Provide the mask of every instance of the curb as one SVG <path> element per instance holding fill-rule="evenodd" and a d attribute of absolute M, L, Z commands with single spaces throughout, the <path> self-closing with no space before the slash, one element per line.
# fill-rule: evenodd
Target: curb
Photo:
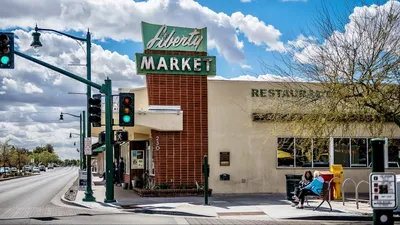
<path fill-rule="evenodd" d="M 60 197 L 62 203 L 69 205 L 80 207 L 88 209 L 92 209 L 91 208 L 84 205 L 82 205 L 73 201 L 68 200 L 64 198 L 64 195 L 62 195 L 61 198 Z"/>

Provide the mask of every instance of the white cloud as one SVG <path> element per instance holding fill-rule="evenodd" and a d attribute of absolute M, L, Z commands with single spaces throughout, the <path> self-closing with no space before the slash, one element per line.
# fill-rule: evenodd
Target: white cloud
<path fill-rule="evenodd" d="M 32 93 L 43 93 L 43 90 L 39 88 L 35 85 L 31 83 L 26 83 L 24 87 L 25 93 L 31 94 Z"/>
<path fill-rule="evenodd" d="M 230 78 L 226 78 L 221 76 L 210 77 L 207 79 L 214 80 L 228 80 L 247 81 L 259 81 L 278 82 L 292 82 L 295 80 L 294 79 L 298 82 L 303 82 L 305 81 L 300 78 L 291 78 L 280 76 L 268 74 L 263 74 L 265 75 L 260 75 L 257 77 L 249 75 L 244 75 L 237 77 Z"/>
<path fill-rule="evenodd" d="M 245 64 L 242 64 L 239 66 L 243 69 L 250 69 L 253 68 L 249 65 Z"/>
<path fill-rule="evenodd" d="M 79 154 L 73 144 L 77 140 L 68 138 L 69 132 L 79 133 L 79 119 L 65 116 L 62 124 L 58 120 L 61 111 L 76 114 L 86 109 L 86 97 L 81 95 L 70 95 L 66 92 L 73 92 L 86 93 L 86 86 L 72 79 L 58 73 L 16 56 L 15 69 L 11 71 L 5 70 L 0 70 L 0 103 L 0 140 L 3 140 L 8 137 L 12 138 L 11 144 L 29 149 L 49 143 L 55 146 L 56 152 L 63 158 L 79 158 Z M 133 88 L 145 85 L 145 77 L 136 75 L 135 63 L 126 56 L 107 50 L 96 44 L 92 44 L 92 80 L 98 83 L 103 83 L 106 77 L 112 78 L 114 91 L 119 87 Z M 76 67 L 68 66 L 69 63 L 76 63 L 85 64 L 86 55 L 83 49 L 74 41 L 66 37 L 47 33 L 43 33 L 41 39 L 43 46 L 35 57 L 41 60 L 65 69 L 81 76 L 86 77 L 86 67 Z M 29 54 L 34 53 L 30 46 L 31 32 L 16 30 L 14 32 L 18 38 L 16 42 L 20 50 Z M 92 93 L 97 92 L 93 88 Z"/>
<path fill-rule="evenodd" d="M 240 0 L 240 2 L 245 3 L 251 2 L 251 0 Z"/>
<path fill-rule="evenodd" d="M 241 12 L 236 12 L 232 14 L 232 24 L 236 27 L 242 32 L 243 32 L 250 42 L 258 46 L 263 45 L 267 45 L 267 51 L 272 51 L 285 52 L 285 48 L 283 42 L 279 41 L 279 37 L 281 36 L 281 32 L 275 28 L 271 25 L 267 25 L 262 21 L 261 21 L 256 17 L 249 15 L 244 16 Z"/>
<path fill-rule="evenodd" d="M 95 39 L 103 40 L 110 38 L 119 41 L 124 40 L 141 41 L 141 34 L 140 21 L 146 21 L 151 23 L 166 24 L 173 26 L 200 27 L 208 27 L 208 47 L 214 48 L 229 61 L 240 62 L 246 58 L 243 50 L 244 42 L 238 39 L 237 29 L 244 33 L 249 41 L 257 45 L 266 45 L 267 50 L 276 51 L 284 51 L 283 45 L 279 40 L 280 32 L 271 25 L 266 25 L 256 17 L 249 15 L 245 16 L 240 12 L 234 13 L 230 16 L 222 12 L 216 12 L 192 0 L 151 0 L 138 2 L 130 0 L 105 0 L 101 1 L 85 0 L 80 1 L 72 0 L 55 0 L 38 3 L 34 1 L 18 0 L 4 2 L 0 11 L 1 16 L 0 29 L 5 29 L 17 26 L 23 28 L 32 28 L 37 21 L 39 27 L 48 27 L 64 31 L 71 29 L 86 32 L 87 28 L 90 28 Z M 13 8 L 13 13 L 2 9 Z M 56 44 L 48 48 L 55 47 L 56 51 L 60 46 Z M 72 46 L 73 40 L 69 40 L 69 46 Z"/>
<path fill-rule="evenodd" d="M 3 89 L 8 90 L 16 90 L 18 89 L 18 85 L 17 85 L 16 81 L 10 78 L 11 79 L 5 78 L 3 78 L 2 84 L 5 86 L 2 86 Z"/>

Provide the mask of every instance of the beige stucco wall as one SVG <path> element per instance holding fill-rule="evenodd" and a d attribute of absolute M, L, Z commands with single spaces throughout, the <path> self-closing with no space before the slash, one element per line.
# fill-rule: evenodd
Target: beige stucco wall
<path fill-rule="evenodd" d="M 273 105 L 274 99 L 268 98 L 257 98 L 251 97 L 251 88 L 259 88 L 272 89 L 281 87 L 279 83 L 244 81 L 229 81 L 209 80 L 208 83 L 209 122 L 208 120 L 209 133 L 210 188 L 212 188 L 214 193 L 285 193 L 285 174 L 302 174 L 306 168 L 277 168 L 277 136 L 292 136 L 291 132 L 285 129 L 285 124 L 276 124 L 269 122 L 252 122 L 252 113 L 261 108 L 267 109 Z M 359 168 L 345 168 L 344 174 L 346 178 L 350 177 L 357 182 L 361 180 L 368 180 L 368 176 L 371 171 L 370 168 L 361 169 Z M 219 166 L 219 154 L 226 151 L 230 153 L 230 166 Z M 361 125 L 352 133 L 360 137 L 370 137 L 369 133 Z M 393 132 L 400 135 L 400 130 L 392 125 L 386 127 L 383 135 Z M 223 173 L 230 174 L 230 181 L 220 181 L 219 175 Z M 368 192 L 368 185 L 360 185 L 360 192 Z M 346 186 L 346 191 L 354 192 L 354 186 L 350 184 Z M 328 168 L 311 168 L 312 172 L 317 169 L 321 171 L 328 171 Z M 335 136 L 347 135 L 338 131 Z M 400 169 L 390 169 L 396 173 L 400 173 Z"/>
<path fill-rule="evenodd" d="M 140 88 L 136 89 L 127 90 L 123 89 L 119 89 L 120 92 L 135 93 L 135 127 L 125 127 L 113 126 L 113 130 L 118 130 L 122 129 L 128 131 L 129 136 L 129 140 L 146 140 L 150 137 L 150 133 L 151 129 L 165 131 L 183 131 L 183 113 L 176 113 L 148 112 L 148 99 L 147 88 Z M 106 128 L 103 126 L 101 127 L 92 127 L 92 135 L 97 135 Z M 119 114 L 118 110 L 114 111 L 113 116 L 114 124 L 119 124 Z M 105 124 L 105 114 L 103 109 L 102 114 L 102 123 Z"/>

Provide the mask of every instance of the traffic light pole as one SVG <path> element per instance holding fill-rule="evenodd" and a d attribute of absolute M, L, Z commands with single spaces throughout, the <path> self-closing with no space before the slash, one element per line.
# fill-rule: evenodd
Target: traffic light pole
<path fill-rule="evenodd" d="M 83 123 L 82 132 L 82 146 L 81 153 L 80 151 L 82 161 L 81 162 L 81 169 L 85 169 L 86 167 L 85 162 L 84 145 L 84 141 L 86 133 L 85 130 L 86 127 L 85 126 L 86 122 L 85 117 L 85 111 L 83 111 L 82 116 Z"/>
<path fill-rule="evenodd" d="M 84 196 L 83 201 L 95 201 L 95 199 L 93 195 L 92 187 L 91 156 L 92 155 L 88 155 L 86 156 L 87 164 L 87 184 L 85 194 L 85 198 Z M 87 66 L 86 64 L 87 70 L 87 80 L 91 82 L 91 35 L 88 29 L 87 33 L 86 42 L 87 50 L 86 54 Z M 87 84 L 87 110 L 88 114 L 86 120 L 87 118 L 88 123 L 87 124 L 87 137 L 91 137 L 91 124 L 89 121 L 90 112 L 89 111 L 90 106 L 89 104 L 89 100 L 91 97 L 91 86 Z"/>
<path fill-rule="evenodd" d="M 112 137 L 113 132 L 112 131 L 112 84 L 111 80 L 107 78 L 105 81 L 104 90 L 102 90 L 105 95 L 105 128 L 106 150 L 106 194 L 104 202 L 108 203 L 111 202 L 115 202 L 114 195 L 114 179 L 113 160 Z"/>
<path fill-rule="evenodd" d="M 84 144 L 83 146 L 84 140 L 84 125 L 85 115 L 83 110 L 83 114 L 80 115 L 80 169 L 84 168 L 83 167 L 84 162 L 83 160 L 83 156 Z"/>
<path fill-rule="evenodd" d="M 38 64 L 67 76 L 80 82 L 91 86 L 92 87 L 98 89 L 101 93 L 105 94 L 106 112 L 105 110 L 106 118 L 105 130 L 106 132 L 106 186 L 106 197 L 105 202 L 115 202 L 114 198 L 114 194 L 113 177 L 114 173 L 112 163 L 113 165 L 112 140 L 111 136 L 112 134 L 112 84 L 110 79 L 108 77 L 105 81 L 105 84 L 101 85 L 98 84 L 71 73 L 67 71 L 47 63 L 25 54 L 15 50 L 15 54 L 21 57 Z"/>

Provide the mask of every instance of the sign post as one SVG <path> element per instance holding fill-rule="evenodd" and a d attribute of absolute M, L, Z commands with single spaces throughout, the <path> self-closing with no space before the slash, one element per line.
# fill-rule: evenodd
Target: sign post
<path fill-rule="evenodd" d="M 384 149 L 385 139 L 371 139 L 372 147 L 372 172 L 370 175 L 369 183 L 370 185 L 370 195 L 371 206 L 373 209 L 373 225 L 388 225 L 394 223 L 393 214 L 393 210 L 397 207 L 397 203 L 396 198 L 397 198 L 396 189 L 396 179 L 394 174 L 390 173 L 385 173 L 384 158 Z"/>

